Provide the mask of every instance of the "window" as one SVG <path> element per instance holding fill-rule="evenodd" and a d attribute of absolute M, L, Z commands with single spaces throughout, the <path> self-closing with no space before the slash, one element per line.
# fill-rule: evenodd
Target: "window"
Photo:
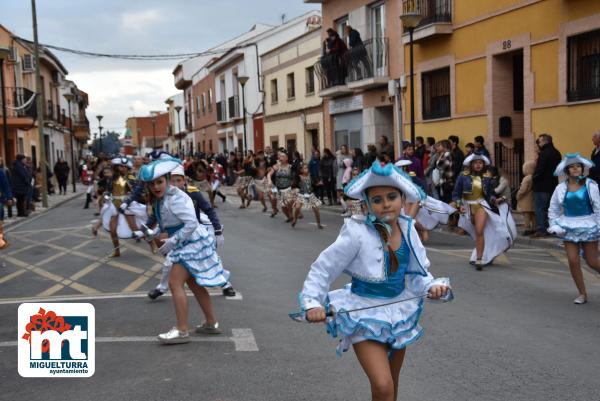
<path fill-rule="evenodd" d="M 579 101 L 600 98 L 600 29 L 575 36 L 569 38 L 567 47 L 568 59 L 568 84 L 567 97 L 568 101 Z"/>
<path fill-rule="evenodd" d="M 448 67 L 428 72 L 422 74 L 422 109 L 423 119 L 432 119 L 450 117 L 450 69 Z"/>
<path fill-rule="evenodd" d="M 205 115 L 206 113 L 206 93 L 202 93 L 202 114 Z"/>
<path fill-rule="evenodd" d="M 348 17 L 347 15 L 335 21 L 337 32 L 341 38 L 345 41 L 346 41 L 345 27 L 348 25 Z"/>
<path fill-rule="evenodd" d="M 312 66 L 307 68 L 306 69 L 306 94 L 310 94 L 314 93 L 315 89 L 315 80 L 314 67 Z"/>
<path fill-rule="evenodd" d="M 213 140 L 211 140 L 213 139 L 209 140 L 209 151 L 212 152 L 213 150 Z"/>
<path fill-rule="evenodd" d="M 201 106 L 200 105 L 200 96 L 196 96 L 196 114 L 198 118 L 200 115 Z"/>
<path fill-rule="evenodd" d="M 212 110 L 213 97 L 212 94 L 212 89 L 209 89 L 208 92 L 208 97 L 207 101 L 208 105 L 208 112 L 211 112 Z"/>
<path fill-rule="evenodd" d="M 278 102 L 278 90 L 277 79 L 272 79 L 271 82 L 270 86 L 271 92 L 271 103 L 274 104 Z"/>
<path fill-rule="evenodd" d="M 295 97 L 295 86 L 294 73 L 289 73 L 291 74 L 287 74 L 287 98 L 288 100 L 296 98 Z"/>

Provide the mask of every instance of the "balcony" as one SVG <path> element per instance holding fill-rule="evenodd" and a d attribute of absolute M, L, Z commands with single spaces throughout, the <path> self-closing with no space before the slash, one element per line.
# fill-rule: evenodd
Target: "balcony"
<path fill-rule="evenodd" d="M 217 109 L 217 122 L 222 123 L 226 122 L 227 120 L 227 113 L 226 115 L 227 108 L 226 101 L 224 100 L 216 103 Z"/>
<path fill-rule="evenodd" d="M 346 84 L 347 70 L 347 58 L 332 54 L 328 54 L 321 57 L 317 63 L 314 66 L 315 71 L 319 80 L 320 88 L 318 95 L 321 97 L 332 98 L 347 95 L 353 92 Z"/>
<path fill-rule="evenodd" d="M 174 76 L 174 84 L 176 88 L 182 90 L 192 84 L 192 80 L 187 80 L 184 78 L 183 67 L 179 64 L 173 72 Z"/>
<path fill-rule="evenodd" d="M 5 87 L 6 106 L 7 116 L 7 125 L 11 127 L 20 128 L 30 127 L 34 122 L 37 117 L 37 106 L 35 93 L 26 88 L 20 87 Z M 4 108 L 0 107 L 0 115 L 1 117 Z"/>
<path fill-rule="evenodd" d="M 362 45 L 351 48 L 348 53 L 348 61 L 349 65 L 347 81 L 349 89 L 356 90 L 363 90 L 388 85 L 389 77 L 388 54 L 388 42 L 387 38 L 376 38 L 364 41 Z"/>
<path fill-rule="evenodd" d="M 415 8 L 415 2 L 418 13 L 424 17 L 413 33 L 413 41 L 417 42 L 427 38 L 439 35 L 446 35 L 451 34 L 453 30 L 452 25 L 452 0 L 403 0 L 403 12 L 405 13 Z M 408 44 L 410 40 L 407 29 L 402 39 L 403 44 Z"/>
<path fill-rule="evenodd" d="M 84 120 L 80 120 L 73 123 L 73 133 L 76 140 L 82 141 L 86 141 L 90 139 L 90 133 L 89 122 L 86 117 Z"/>
<path fill-rule="evenodd" d="M 237 96 L 232 96 L 228 98 L 229 117 L 230 119 L 234 119 L 241 118 L 239 103 L 239 96 L 235 95 Z"/>

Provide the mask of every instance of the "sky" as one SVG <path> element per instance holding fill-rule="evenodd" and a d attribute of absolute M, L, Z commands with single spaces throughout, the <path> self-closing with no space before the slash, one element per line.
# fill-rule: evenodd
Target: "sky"
<path fill-rule="evenodd" d="M 171 54 L 201 52 L 247 31 L 256 23 L 275 25 L 281 24 L 283 13 L 287 20 L 313 9 L 318 9 L 319 4 L 306 4 L 301 0 L 109 0 L 36 0 L 39 42 L 73 49 L 112 54 Z M 93 132 L 97 131 L 96 115 L 103 115 L 102 125 L 104 129 L 123 132 L 126 119 L 132 115 L 143 116 L 154 110 L 166 111 L 165 99 L 179 92 L 174 86 L 172 72 L 178 61 L 131 61 L 84 57 L 57 51 L 53 51 L 69 72 L 67 78 L 74 81 L 80 89 L 88 93 L 90 103 L 87 114 Z M 16 35 L 33 40 L 31 0 L 0 0 L 0 23 Z"/>

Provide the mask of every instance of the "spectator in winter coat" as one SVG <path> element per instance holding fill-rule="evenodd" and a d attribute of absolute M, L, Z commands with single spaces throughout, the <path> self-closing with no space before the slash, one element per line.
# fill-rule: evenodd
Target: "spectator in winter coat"
<path fill-rule="evenodd" d="M 437 187 L 439 194 L 441 200 L 447 203 L 450 203 L 452 199 L 452 192 L 454 188 L 454 177 L 452 159 L 452 155 L 450 151 L 450 142 L 447 140 L 443 140 L 438 143 L 438 154 L 439 156 L 436 163 L 436 167 L 439 177 Z"/>
<path fill-rule="evenodd" d="M 375 145 L 370 143 L 367 147 L 367 152 L 365 156 L 365 158 L 366 168 L 370 168 L 371 166 L 377 159 L 378 154 L 377 153 L 377 149 Z"/>
<path fill-rule="evenodd" d="M 67 187 L 67 183 L 70 169 L 69 165 L 60 157 L 55 164 L 53 170 L 57 180 L 59 186 L 59 190 L 60 194 L 66 194 Z"/>
<path fill-rule="evenodd" d="M 463 162 L 465 157 L 462 151 L 459 146 L 459 139 L 456 135 L 451 135 L 448 139 L 451 145 L 451 150 L 453 161 L 453 172 L 455 177 L 459 177 L 458 176 L 462 170 L 463 166 Z"/>
<path fill-rule="evenodd" d="M 591 161 L 596 165 L 589 169 L 588 177 L 592 179 L 597 183 L 600 184 L 600 130 L 592 136 L 592 141 L 594 145 L 594 149 L 591 155 Z"/>
<path fill-rule="evenodd" d="M 485 148 L 484 140 L 483 136 L 476 136 L 474 139 L 475 151 L 484 155 L 489 159 L 490 159 L 490 154 L 486 147 Z"/>
<path fill-rule="evenodd" d="M 19 153 L 16 157 L 12 170 L 12 192 L 16 199 L 17 207 L 17 217 L 27 217 L 27 197 L 31 189 L 32 177 L 24 162 L 25 156 Z"/>
<path fill-rule="evenodd" d="M 533 187 L 533 174 L 535 170 L 536 163 L 532 161 L 524 163 L 523 168 L 523 175 L 524 177 L 521 183 L 518 191 L 516 195 L 517 201 L 517 210 L 523 215 L 525 230 L 524 235 L 530 235 L 534 233 L 536 228 Z"/>
<path fill-rule="evenodd" d="M 551 136 L 547 134 L 541 134 L 536 141 L 539 149 L 539 153 L 533 177 L 534 204 L 536 212 L 536 216 L 537 230 L 533 237 L 544 237 L 548 235 L 546 231 L 547 227 L 547 215 L 551 197 L 558 183 L 558 179 L 554 175 L 554 171 L 562 159 L 561 153 L 554 147 Z"/>
<path fill-rule="evenodd" d="M 413 144 L 408 141 L 403 147 L 404 152 L 404 156 L 398 160 L 407 160 L 411 162 L 411 164 L 405 167 L 409 172 L 413 172 L 420 182 L 424 177 L 423 169 L 422 168 L 421 161 L 415 154 L 415 148 Z"/>

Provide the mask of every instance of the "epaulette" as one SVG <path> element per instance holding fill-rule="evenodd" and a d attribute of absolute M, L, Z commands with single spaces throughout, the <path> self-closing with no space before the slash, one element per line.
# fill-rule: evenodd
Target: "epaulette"
<path fill-rule="evenodd" d="M 187 192 L 191 193 L 200 192 L 200 191 L 197 187 L 190 185 L 188 185 L 187 188 Z"/>
<path fill-rule="evenodd" d="M 410 171 L 409 174 L 410 177 L 416 177 L 416 173 L 414 171 Z"/>
<path fill-rule="evenodd" d="M 493 176 L 490 172 L 485 172 L 483 175 L 483 177 L 490 178 L 494 177 Z"/>
<path fill-rule="evenodd" d="M 468 176 L 470 175 L 470 171 L 469 170 L 465 170 L 461 173 L 463 174 L 461 175 Z"/>

